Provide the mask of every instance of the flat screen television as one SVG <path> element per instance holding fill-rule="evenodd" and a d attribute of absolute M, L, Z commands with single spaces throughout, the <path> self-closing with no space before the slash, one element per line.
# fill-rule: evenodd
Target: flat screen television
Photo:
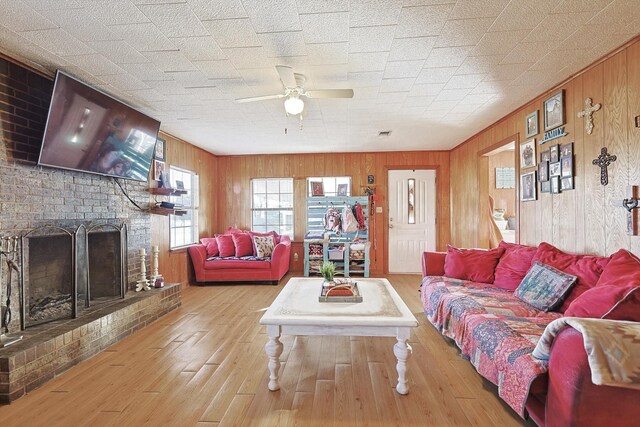
<path fill-rule="evenodd" d="M 58 70 L 56 77 L 38 164 L 53 167 L 141 181 L 147 181 L 152 160 L 160 122 Z"/>

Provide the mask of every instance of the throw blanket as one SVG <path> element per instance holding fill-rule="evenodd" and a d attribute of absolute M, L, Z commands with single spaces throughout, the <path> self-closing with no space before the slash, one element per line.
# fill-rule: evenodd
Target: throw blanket
<path fill-rule="evenodd" d="M 551 345 L 556 335 L 566 326 L 570 326 L 581 332 L 584 340 L 584 344 L 592 374 L 592 382 L 597 385 L 604 385 L 636 389 L 640 389 L 640 323 L 634 322 L 567 317 L 554 320 L 546 328 L 532 354 L 537 359 L 547 361 L 549 360 Z"/>

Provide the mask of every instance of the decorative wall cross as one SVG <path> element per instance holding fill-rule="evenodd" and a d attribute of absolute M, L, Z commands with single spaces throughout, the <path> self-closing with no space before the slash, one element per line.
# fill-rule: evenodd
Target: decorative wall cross
<path fill-rule="evenodd" d="M 585 129 L 587 134 L 591 134 L 593 130 L 593 121 L 592 114 L 597 111 L 602 107 L 600 103 L 592 105 L 592 100 L 589 96 L 585 101 L 585 110 L 577 113 L 578 118 L 585 117 Z"/>
<path fill-rule="evenodd" d="M 597 166 L 601 168 L 601 173 L 600 180 L 601 184 L 606 186 L 608 183 L 608 172 L 607 168 L 611 165 L 611 163 L 617 160 L 617 156 L 608 154 L 606 147 L 601 148 L 601 154 L 597 158 L 592 161 L 592 164 Z"/>

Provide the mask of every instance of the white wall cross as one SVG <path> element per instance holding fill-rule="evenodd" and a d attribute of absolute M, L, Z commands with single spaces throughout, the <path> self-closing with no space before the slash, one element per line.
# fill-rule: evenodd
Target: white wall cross
<path fill-rule="evenodd" d="M 597 111 L 602 107 L 600 103 L 592 105 L 592 100 L 589 96 L 585 101 L 585 110 L 577 113 L 578 118 L 585 117 L 585 129 L 587 134 L 591 134 L 593 130 L 594 124 L 593 126 L 593 121 L 592 114 Z"/>

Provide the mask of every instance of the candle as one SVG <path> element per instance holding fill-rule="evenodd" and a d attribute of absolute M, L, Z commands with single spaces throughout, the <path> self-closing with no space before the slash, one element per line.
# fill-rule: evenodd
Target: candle
<path fill-rule="evenodd" d="M 145 248 L 140 248 L 140 255 L 144 256 L 145 254 L 146 256 L 146 252 Z"/>
<path fill-rule="evenodd" d="M 159 251 L 159 249 L 157 245 L 154 245 L 153 247 L 153 251 L 155 252 Z"/>

